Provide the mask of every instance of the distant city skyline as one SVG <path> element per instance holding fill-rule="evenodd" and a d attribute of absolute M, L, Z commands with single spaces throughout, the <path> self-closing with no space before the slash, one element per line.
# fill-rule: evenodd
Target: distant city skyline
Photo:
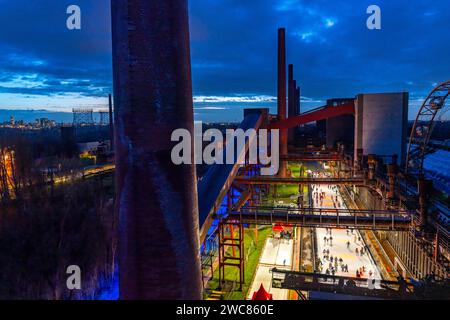
<path fill-rule="evenodd" d="M 195 119 L 205 121 L 238 121 L 241 117 L 241 109 L 247 107 L 269 107 L 274 112 L 276 101 L 276 36 L 278 27 L 286 27 L 288 63 L 293 63 L 295 75 L 302 90 L 302 105 L 305 110 L 323 105 L 326 98 L 353 97 L 360 93 L 409 91 L 410 95 L 410 107 L 409 118 L 412 119 L 428 93 L 434 86 L 448 77 L 450 45 L 446 39 L 447 25 L 450 15 L 450 2 L 436 0 L 431 7 L 426 0 L 376 1 L 382 12 L 382 30 L 370 30 L 366 29 L 366 9 L 372 1 L 282 0 L 245 1 L 241 0 L 190 0 L 191 50 Z M 38 3 L 21 0 L 0 0 L 2 6 L 0 36 L 0 109 L 40 109 L 70 112 L 73 107 L 105 108 L 107 104 L 107 96 L 112 90 L 110 11 L 110 0 L 76 0 L 82 12 L 82 29 L 71 31 L 66 28 L 66 9 L 69 3 L 42 0 Z"/>

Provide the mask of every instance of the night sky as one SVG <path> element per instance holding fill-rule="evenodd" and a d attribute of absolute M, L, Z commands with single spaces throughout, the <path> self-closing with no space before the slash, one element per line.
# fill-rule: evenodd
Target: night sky
<path fill-rule="evenodd" d="M 305 109 L 322 105 L 327 98 L 340 97 L 352 97 L 359 93 L 405 91 L 410 91 L 410 119 L 415 115 L 418 106 L 435 84 L 450 78 L 450 29 L 450 1 L 408 0 L 345 0 L 190 0 L 191 46 L 193 82 L 196 119 L 219 121 L 238 120 L 242 118 L 241 107 L 275 106 L 276 86 L 276 44 L 277 28 L 283 26 L 287 28 L 288 63 L 294 63 L 296 76 L 302 88 L 302 104 Z M 72 107 L 87 106 L 98 108 L 105 106 L 112 84 L 110 18 L 109 0 L 0 0 L 0 109 L 41 109 L 70 111 Z M 72 4 L 80 5 L 82 12 L 82 30 L 72 32 L 66 28 L 66 8 Z M 367 7 L 372 4 L 380 5 L 382 12 L 382 30 L 370 30 L 366 29 Z"/>

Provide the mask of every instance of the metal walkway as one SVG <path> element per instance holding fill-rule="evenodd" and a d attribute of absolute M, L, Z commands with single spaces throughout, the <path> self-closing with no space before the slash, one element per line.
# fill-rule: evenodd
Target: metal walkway
<path fill-rule="evenodd" d="M 307 207 L 303 208 L 297 208 L 265 207 L 260 206 L 258 207 L 244 207 L 239 211 L 231 211 L 226 215 L 226 219 L 235 220 L 245 224 L 258 224 L 262 225 L 279 224 L 285 224 L 296 225 L 306 227 L 318 227 L 341 228 L 375 230 L 398 231 L 406 231 L 410 230 L 412 220 L 416 212 L 411 212 L 382 210 L 384 211 L 372 210 L 334 209 L 323 209 Z"/>
<path fill-rule="evenodd" d="M 369 298 L 390 299 L 412 299 L 416 298 L 414 286 L 404 280 L 399 282 L 382 280 L 375 280 L 374 284 L 370 283 L 373 281 L 365 278 L 361 278 L 337 276 L 326 275 L 315 273 L 298 272 L 278 269 L 275 268 L 271 270 L 272 274 L 272 286 L 275 288 L 287 289 L 294 290 L 298 292 L 303 291 L 310 291 L 357 296 L 361 296 Z"/>
<path fill-rule="evenodd" d="M 259 176 L 255 177 L 237 176 L 234 181 L 239 184 L 252 185 L 266 185 L 283 184 L 281 185 L 290 184 L 318 184 L 349 185 L 359 185 L 364 186 L 366 181 L 362 178 L 284 178 L 273 176 Z"/>
<path fill-rule="evenodd" d="M 283 160 L 294 161 L 299 161 L 303 162 L 310 161 L 343 161 L 343 160 L 339 155 L 335 154 L 316 154 L 306 153 L 304 154 L 290 154 L 285 156 L 281 156 L 282 161 Z"/>

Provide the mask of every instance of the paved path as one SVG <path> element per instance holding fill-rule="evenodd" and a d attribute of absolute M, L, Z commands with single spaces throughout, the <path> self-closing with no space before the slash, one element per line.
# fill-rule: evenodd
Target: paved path
<path fill-rule="evenodd" d="M 259 289 L 262 283 L 267 291 L 272 294 L 274 300 L 287 300 L 289 291 L 285 289 L 272 288 L 272 277 L 270 270 L 275 267 L 282 269 L 292 270 L 292 254 L 294 241 L 286 239 L 278 239 L 269 237 L 266 240 L 260 259 L 253 282 L 248 293 L 247 299 L 252 299 L 253 293 Z"/>

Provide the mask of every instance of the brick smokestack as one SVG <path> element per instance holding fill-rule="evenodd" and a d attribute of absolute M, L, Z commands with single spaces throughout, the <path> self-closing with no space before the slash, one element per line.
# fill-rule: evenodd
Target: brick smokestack
<path fill-rule="evenodd" d="M 288 116 L 289 118 L 294 116 L 295 112 L 295 89 L 294 72 L 294 68 L 293 64 L 289 64 L 288 67 Z M 290 128 L 292 129 L 288 129 L 288 139 L 289 143 L 292 143 L 294 139 L 294 128 Z"/>
<path fill-rule="evenodd" d="M 171 159 L 171 149 L 176 143 L 171 141 L 171 133 L 178 128 L 188 129 L 193 137 L 193 113 L 188 14 L 187 0 L 112 0 L 112 22 L 116 147 L 116 209 L 119 215 L 119 251 L 120 299 L 202 299 L 201 269 L 199 255 L 199 224 L 195 165 L 174 165 Z"/>
<path fill-rule="evenodd" d="M 278 31 L 278 85 L 277 104 L 277 108 L 279 121 L 286 120 L 286 57 L 285 34 L 285 29 L 281 27 Z M 280 129 L 280 157 L 286 156 L 288 152 L 287 147 L 287 129 Z M 282 160 L 280 162 L 280 167 L 278 175 L 282 177 L 286 176 L 287 165 L 286 161 Z"/>
<path fill-rule="evenodd" d="M 300 87 L 296 86 L 296 97 L 295 101 L 296 101 L 295 111 L 295 115 L 300 115 L 301 113 L 301 94 Z"/>

